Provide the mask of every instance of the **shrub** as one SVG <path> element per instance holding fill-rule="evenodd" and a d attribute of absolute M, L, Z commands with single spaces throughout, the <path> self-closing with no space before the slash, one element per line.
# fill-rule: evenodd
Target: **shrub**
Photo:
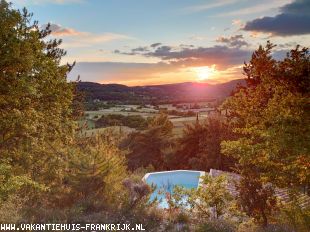
<path fill-rule="evenodd" d="M 235 226 L 230 224 L 225 221 L 219 220 L 211 220 L 213 221 L 208 221 L 198 226 L 198 227 L 196 231 L 199 232 L 232 232 L 236 231 L 235 228 Z"/>

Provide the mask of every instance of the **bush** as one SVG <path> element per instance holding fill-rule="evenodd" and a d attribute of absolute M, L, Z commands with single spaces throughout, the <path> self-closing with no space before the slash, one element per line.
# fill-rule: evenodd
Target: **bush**
<path fill-rule="evenodd" d="M 303 232 L 310 231 L 310 208 L 309 204 L 308 206 L 301 207 L 298 201 L 301 197 L 301 194 L 291 193 L 290 196 L 290 202 L 285 204 L 282 204 L 280 208 L 280 213 L 278 218 L 277 219 L 278 222 L 284 225 L 290 225 L 290 227 L 292 227 L 294 231 L 299 231 Z M 302 196 L 305 197 L 307 196 Z"/>
<path fill-rule="evenodd" d="M 198 226 L 197 232 L 232 232 L 236 231 L 235 228 L 235 226 L 230 224 L 225 221 L 219 220 L 213 220 L 204 223 Z"/>
<path fill-rule="evenodd" d="M 7 201 L 1 202 L 0 200 L 0 224 L 3 223 L 16 223 L 20 220 L 22 216 L 22 212 L 21 212 L 23 204 L 25 200 L 24 200 L 17 195 L 10 195 L 8 199 L 5 200 Z"/>

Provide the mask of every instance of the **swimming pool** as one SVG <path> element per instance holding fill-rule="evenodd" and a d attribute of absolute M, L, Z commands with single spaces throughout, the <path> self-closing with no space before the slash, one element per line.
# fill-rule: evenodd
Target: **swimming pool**
<path fill-rule="evenodd" d="M 205 172 L 200 171 L 182 170 L 177 170 L 173 171 L 169 171 L 159 172 L 147 173 L 143 179 L 147 184 L 156 186 L 155 190 L 151 197 L 151 200 L 155 199 L 156 196 L 160 202 L 159 207 L 163 208 L 167 208 L 168 206 L 164 192 L 172 193 L 174 188 L 176 185 L 181 186 L 188 189 L 198 188 L 201 180 L 201 177 L 205 175 Z"/>

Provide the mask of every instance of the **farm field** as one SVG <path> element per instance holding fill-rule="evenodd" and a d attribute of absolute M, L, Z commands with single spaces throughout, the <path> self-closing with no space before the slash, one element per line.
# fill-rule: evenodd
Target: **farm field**
<path fill-rule="evenodd" d="M 95 119 L 101 117 L 102 115 L 117 114 L 123 115 L 125 116 L 140 115 L 145 118 L 152 117 L 156 116 L 158 113 L 144 112 L 137 112 L 123 111 L 115 109 L 105 109 L 107 110 L 91 111 L 86 111 L 85 114 L 86 114 L 88 119 Z"/>
<path fill-rule="evenodd" d="M 173 134 L 177 137 L 181 136 L 183 133 L 183 129 L 184 129 L 186 124 L 191 124 L 196 122 L 196 117 L 179 117 L 175 118 L 171 118 L 170 120 L 173 124 L 174 126 L 173 130 Z M 207 116 L 206 115 L 204 116 L 199 116 L 199 119 L 200 121 L 206 119 Z"/>
<path fill-rule="evenodd" d="M 125 135 L 135 131 L 137 130 L 135 129 L 124 126 L 109 126 L 111 127 L 99 128 L 94 129 L 82 130 L 80 133 L 80 135 L 84 137 L 89 137 L 104 133 L 105 132 L 109 130 L 116 133 L 123 133 Z"/>
<path fill-rule="evenodd" d="M 97 133 L 101 133 L 107 129 L 105 128 L 95 128 L 95 121 L 102 117 L 103 115 L 107 115 L 114 114 L 126 116 L 136 116 L 138 115 L 144 118 L 154 117 L 158 115 L 159 111 L 152 108 L 148 107 L 139 108 L 139 105 L 121 105 L 113 107 L 109 109 L 104 109 L 96 111 L 85 111 L 86 118 L 84 124 L 86 120 L 86 127 L 83 131 L 87 137 Z M 173 135 L 178 137 L 182 135 L 185 125 L 188 124 L 195 123 L 196 119 L 196 116 L 185 117 L 173 115 L 168 116 L 174 126 L 173 131 Z M 208 117 L 208 113 L 204 112 L 199 112 L 199 120 L 202 121 Z M 164 107 L 170 110 L 174 108 L 170 105 L 161 105 L 158 107 Z M 134 130 L 134 129 L 127 127 L 123 127 L 128 133 Z M 115 127 L 119 128 L 118 126 Z"/>

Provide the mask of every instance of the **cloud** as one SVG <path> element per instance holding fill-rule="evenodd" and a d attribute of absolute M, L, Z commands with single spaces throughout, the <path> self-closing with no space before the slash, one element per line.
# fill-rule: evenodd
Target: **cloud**
<path fill-rule="evenodd" d="M 150 47 L 144 47 L 143 51 L 141 51 L 140 47 L 133 49 L 129 52 L 123 52 L 119 50 L 115 50 L 114 53 L 118 54 L 129 55 L 137 55 L 147 57 L 156 58 L 160 59 L 164 63 L 176 67 L 181 68 L 179 67 L 201 66 L 217 64 L 218 68 L 224 68 L 233 65 L 242 63 L 249 58 L 251 53 L 247 50 L 241 49 L 241 46 L 248 45 L 243 39 L 242 35 L 237 35 L 229 38 L 222 38 L 223 42 L 227 45 L 217 45 L 210 47 L 196 47 L 192 45 L 186 45 L 182 44 L 178 46 L 174 46 L 162 45 L 155 48 Z"/>
<path fill-rule="evenodd" d="M 51 34 L 55 36 L 75 36 L 83 34 L 84 33 L 74 30 L 76 29 L 62 27 L 62 26 L 58 24 L 54 24 L 52 22 L 50 25 Z M 42 28 L 46 28 L 47 26 L 47 24 L 45 24 L 40 27 Z"/>
<path fill-rule="evenodd" d="M 110 62 L 78 62 L 72 71 L 69 75 L 70 80 L 76 80 L 77 76 L 80 75 L 82 81 L 91 81 L 103 83 L 119 83 L 133 86 L 134 85 L 141 85 L 183 82 L 193 81 L 197 78 L 197 74 L 192 67 L 177 67 L 173 64 L 169 64 L 161 62 L 155 63 L 132 63 Z M 223 82 L 242 77 L 242 66 L 236 65 L 223 70 L 217 70 L 218 74 L 216 79 L 208 80 L 208 82 Z"/>
<path fill-rule="evenodd" d="M 180 44 L 179 46 L 182 48 L 194 48 L 195 46 L 191 44 Z"/>
<path fill-rule="evenodd" d="M 233 26 L 244 27 L 244 23 L 239 19 L 234 19 L 233 21 L 232 19 L 232 24 Z"/>
<path fill-rule="evenodd" d="M 65 48 L 71 48 L 86 47 L 90 47 L 97 44 L 101 44 L 113 41 L 120 40 L 131 40 L 135 38 L 126 35 L 106 32 L 108 33 L 97 34 L 86 32 L 82 32 L 81 34 L 74 36 L 68 36 L 64 38 L 63 39 L 63 45 L 61 45 Z"/>
<path fill-rule="evenodd" d="M 208 37 L 206 36 L 193 35 L 188 38 L 189 39 L 195 41 L 200 41 L 207 40 Z"/>
<path fill-rule="evenodd" d="M 224 37 L 222 36 L 218 38 L 217 39 L 216 41 L 218 42 L 227 44 L 230 47 L 239 47 L 239 48 L 243 46 L 248 46 L 249 44 L 244 40 L 243 35 L 239 34 L 240 35 L 237 35 L 229 37 Z"/>
<path fill-rule="evenodd" d="M 79 74 L 82 81 L 92 81 L 104 83 L 136 83 L 143 80 L 145 84 L 149 81 L 148 79 L 154 78 L 161 73 L 171 72 L 167 64 L 159 63 L 133 63 L 111 62 L 78 62 L 72 71 L 69 75 L 70 80 L 75 80 Z"/>
<path fill-rule="evenodd" d="M 233 11 L 223 13 L 216 15 L 220 17 L 235 16 L 245 15 L 262 13 L 270 10 L 278 8 L 292 1 L 290 0 L 268 0 L 266 1 L 261 1 L 261 3 L 257 5 L 252 6 L 243 8 Z"/>
<path fill-rule="evenodd" d="M 236 0 L 219 0 L 212 3 L 203 4 L 199 5 L 196 5 L 185 8 L 186 11 L 191 13 L 193 12 L 197 12 L 209 10 L 215 8 L 222 7 L 227 5 L 231 5 L 238 1 Z"/>
<path fill-rule="evenodd" d="M 216 76 L 213 81 L 221 82 L 241 77 L 241 66 L 245 60 L 247 63 L 253 53 L 248 49 L 244 49 L 234 43 L 234 41 L 243 41 L 243 35 L 236 35 L 226 38 L 233 46 L 227 44 L 223 45 L 218 45 L 206 47 L 199 47 L 189 44 L 181 44 L 177 46 L 172 46 L 159 43 L 155 46 L 152 44 L 148 46 L 140 46 L 124 51 L 120 49 L 114 50 L 114 54 L 121 55 L 146 57 L 151 58 L 157 62 L 151 63 L 135 63 L 127 62 L 123 63 L 119 62 L 102 62 L 78 63 L 70 74 L 70 78 L 74 79 L 80 74 L 82 80 L 93 81 L 103 83 L 120 83 L 128 85 L 134 85 L 183 82 L 197 80 L 197 72 L 193 72 L 193 68 L 207 66 L 216 68 Z"/>
<path fill-rule="evenodd" d="M 243 30 L 248 31 L 253 31 L 257 32 L 270 33 L 275 36 L 290 36 L 295 35 L 310 34 L 310 0 L 297 0 L 294 2 L 286 5 L 280 8 L 281 13 L 273 17 L 266 17 L 255 19 L 251 21 L 247 22 L 243 28 Z"/>
<path fill-rule="evenodd" d="M 50 23 L 50 25 L 51 35 L 55 37 L 59 37 L 63 39 L 63 42 L 62 47 L 66 48 L 89 47 L 95 44 L 105 43 L 108 42 L 118 40 L 128 40 L 135 39 L 131 37 L 126 35 L 108 32 L 99 34 L 92 33 L 79 31 L 72 28 L 70 28 L 64 27 L 58 24 L 52 23 Z M 42 28 L 46 28 L 48 24 L 44 24 L 40 27 Z M 136 52 L 142 49 L 143 50 L 142 48 L 135 48 L 137 49 L 133 52 Z"/>
<path fill-rule="evenodd" d="M 199 66 L 208 66 L 216 64 L 218 69 L 225 69 L 233 65 L 240 64 L 247 60 L 250 56 L 251 52 L 247 50 L 245 50 L 238 48 L 231 48 L 227 46 L 221 46 L 217 45 L 212 47 L 201 47 L 190 49 L 184 49 L 180 51 L 170 53 L 163 57 L 164 59 L 168 59 L 169 63 L 177 65 L 184 67 Z"/>
<path fill-rule="evenodd" d="M 140 47 L 132 49 L 132 52 L 144 52 L 149 51 L 148 47 Z"/>
<path fill-rule="evenodd" d="M 114 50 L 114 53 L 118 54 L 129 55 L 138 55 L 149 56 L 153 56 L 148 54 L 152 54 L 153 52 L 160 53 L 164 53 L 171 50 L 172 48 L 173 47 L 161 45 L 161 43 L 158 43 L 158 45 L 154 46 L 154 44 L 151 44 L 150 47 L 140 47 L 142 46 L 135 48 L 131 49 L 131 51 L 129 52 L 122 52 L 117 49 L 118 50 Z M 152 50 L 154 51 L 150 51 L 150 50 L 154 49 Z"/>
<path fill-rule="evenodd" d="M 281 49 L 292 49 L 292 48 L 297 46 L 299 44 L 295 42 L 288 42 L 283 44 L 278 44 L 277 47 Z"/>
<path fill-rule="evenodd" d="M 161 46 L 157 47 L 155 51 L 146 53 L 144 54 L 145 56 L 158 57 L 162 58 L 164 57 L 171 52 L 173 48 L 170 46 L 162 45 L 164 46 Z"/>
<path fill-rule="evenodd" d="M 286 5 L 282 7 L 281 6 L 281 11 L 284 12 L 294 14 L 303 14 L 309 15 L 310 13 L 310 1 L 308 0 L 296 0 L 296 1 Z"/>
<path fill-rule="evenodd" d="M 59 4 L 61 5 L 75 3 L 82 3 L 86 0 L 12 0 L 11 2 L 15 3 L 19 5 L 34 5 L 51 4 Z"/>
<path fill-rule="evenodd" d="M 163 43 L 154 43 L 149 46 L 153 48 L 154 48 L 159 46 Z"/>
<path fill-rule="evenodd" d="M 222 82 L 242 77 L 242 65 L 244 61 L 248 62 L 252 53 L 251 49 L 246 49 L 238 45 L 239 41 L 243 41 L 243 35 L 235 35 L 227 38 L 223 37 L 221 41 L 225 44 L 206 47 L 199 47 L 189 44 L 181 44 L 177 46 L 172 46 L 160 43 L 155 46 L 151 44 L 148 46 L 140 46 L 130 49 L 123 51 L 119 49 L 114 50 L 114 54 L 121 55 L 144 57 L 152 58 L 155 62 L 153 63 L 132 63 L 131 61 L 123 63 L 119 62 L 102 62 L 78 63 L 70 74 L 70 78 L 74 79 L 80 74 L 82 80 L 93 81 L 103 83 L 120 83 L 128 85 L 140 85 L 164 83 L 170 83 L 192 81 L 197 79 L 197 72 L 194 72 L 195 67 L 215 67 L 216 71 L 214 78 L 209 81 L 218 82 Z"/>

